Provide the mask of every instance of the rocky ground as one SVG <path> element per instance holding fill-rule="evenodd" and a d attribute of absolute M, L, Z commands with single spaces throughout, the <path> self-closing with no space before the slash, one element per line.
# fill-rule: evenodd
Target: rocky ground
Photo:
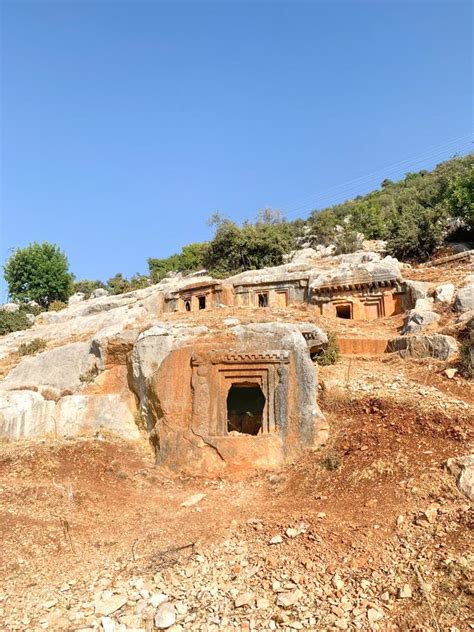
<path fill-rule="evenodd" d="M 465 397 L 443 394 L 435 385 L 424 386 L 409 377 L 417 365 L 405 362 L 406 371 L 385 363 L 346 358 L 338 365 L 321 369 L 321 402 L 333 430 L 331 443 L 322 451 L 312 452 L 278 471 L 214 480 L 184 478 L 154 467 L 152 454 L 145 445 L 107 436 L 58 442 L 3 443 L 0 455 L 0 499 L 2 548 L 0 614 L 4 630 L 247 630 L 467 630 L 472 625 L 472 508 L 444 464 L 450 458 L 467 454 L 472 436 L 472 391 L 464 389 Z M 402 400 L 409 382 L 414 396 Z M 393 373 L 399 380 L 386 384 Z M 444 375 L 443 384 L 453 382 Z"/>
<path fill-rule="evenodd" d="M 242 471 L 213 479 L 187 477 L 155 466 L 153 450 L 144 439 L 126 441 L 104 431 L 68 439 L 3 441 L 0 445 L 0 630 L 123 631 L 166 629 L 171 631 L 330 630 L 406 630 L 459 632 L 474 629 L 472 508 L 467 495 L 474 495 L 474 484 L 458 464 L 472 451 L 474 384 L 457 371 L 457 357 L 402 358 L 398 353 L 379 352 L 380 342 L 400 335 L 406 318 L 405 314 L 370 322 L 315 318 L 314 307 L 302 304 L 288 309 L 242 310 L 228 308 L 204 314 L 160 314 L 160 322 L 181 327 L 188 323 L 218 332 L 238 322 L 313 322 L 345 341 L 347 354 L 336 365 L 318 368 L 318 401 L 331 426 L 330 443 L 318 451 L 309 451 L 280 469 L 269 472 Z M 9 336 L 3 343 L 0 374 L 5 375 L 22 360 L 14 352 L 19 343 L 41 334 L 50 349 L 89 340 L 98 328 L 146 328 L 154 321 L 155 298 L 144 291 L 136 296 L 116 297 L 74 308 L 80 315 Z M 462 289 L 473 271 L 470 263 L 404 269 L 405 278 L 433 287 L 444 282 Z M 437 319 L 425 332 L 457 337 L 466 321 L 448 304 L 434 303 Z M 102 376 L 79 387 L 85 393 L 127 387 L 126 369 L 106 368 Z M 126 345 L 113 350 L 118 363 Z M 70 373 L 80 374 L 73 356 Z"/>

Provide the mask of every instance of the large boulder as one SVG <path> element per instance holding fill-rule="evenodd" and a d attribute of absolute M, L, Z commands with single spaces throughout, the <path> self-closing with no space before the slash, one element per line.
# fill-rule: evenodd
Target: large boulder
<path fill-rule="evenodd" d="M 16 439 L 40 436 L 55 435 L 55 402 L 46 400 L 37 392 L 26 390 L 18 391 L 0 391 L 0 436 Z"/>
<path fill-rule="evenodd" d="M 119 393 L 112 394 L 88 395 L 77 394 L 63 397 L 57 404 L 56 417 L 56 431 L 58 436 L 74 436 L 92 433 L 101 429 L 106 429 L 128 439 L 137 439 L 141 436 L 135 420 L 135 409 L 132 397 L 125 397 Z"/>
<path fill-rule="evenodd" d="M 108 296 L 109 292 L 104 288 L 96 288 L 91 294 L 91 298 L 94 299 L 103 297 Z"/>
<path fill-rule="evenodd" d="M 431 357 L 443 360 L 447 360 L 456 355 L 458 348 L 457 342 L 453 337 L 440 334 L 435 333 L 428 335 L 421 335 L 403 336 L 390 340 L 387 346 L 387 352 L 398 352 L 401 357 L 406 358 L 422 358 Z"/>
<path fill-rule="evenodd" d="M 9 302 L 11 303 L 7 303 L 0 305 L 0 311 L 3 311 L 11 313 L 19 311 L 19 305 L 16 303 Z"/>
<path fill-rule="evenodd" d="M 434 295 L 435 301 L 449 304 L 453 299 L 454 294 L 455 290 L 455 286 L 451 283 L 447 283 L 439 286 L 435 289 L 435 293 Z"/>
<path fill-rule="evenodd" d="M 85 293 L 81 292 L 77 292 L 70 296 L 68 300 L 68 304 L 69 306 L 74 305 L 81 302 L 85 300 Z"/>
<path fill-rule="evenodd" d="M 410 295 L 414 304 L 418 299 L 423 299 L 427 297 L 432 283 L 419 281 L 410 280 L 406 280 L 405 282 L 409 290 Z"/>
<path fill-rule="evenodd" d="M 474 501 L 474 454 L 466 456 L 449 459 L 446 463 L 446 467 L 451 474 L 456 477 L 456 482 L 459 489 L 469 500 Z"/>
<path fill-rule="evenodd" d="M 402 334 L 408 334 L 417 333 L 424 330 L 425 328 L 438 322 L 440 318 L 440 315 L 432 311 L 426 310 L 419 310 L 413 309 L 408 312 L 405 318 L 402 330 Z"/>
<path fill-rule="evenodd" d="M 87 375 L 96 365 L 96 357 L 90 353 L 90 342 L 76 342 L 45 351 L 33 357 L 26 358 L 10 372 L 1 384 L 1 388 L 11 390 L 23 388 L 36 390 L 41 386 L 73 391 L 79 388 L 82 383 L 81 376 Z"/>
<path fill-rule="evenodd" d="M 454 303 L 454 307 L 455 311 L 460 312 L 466 312 L 474 309 L 474 284 L 470 284 L 462 288 L 457 291 Z"/>

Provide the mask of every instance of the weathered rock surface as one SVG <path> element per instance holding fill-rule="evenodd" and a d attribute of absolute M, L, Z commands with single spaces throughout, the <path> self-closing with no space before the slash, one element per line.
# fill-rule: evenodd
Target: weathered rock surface
<path fill-rule="evenodd" d="M 436 301 L 448 304 L 452 302 L 454 295 L 455 290 L 455 286 L 450 283 L 440 285 L 436 288 L 434 296 Z"/>
<path fill-rule="evenodd" d="M 446 462 L 446 466 L 449 472 L 456 477 L 456 482 L 459 489 L 469 500 L 474 501 L 474 454 L 463 457 L 459 457 L 450 459 Z"/>
<path fill-rule="evenodd" d="M 466 312 L 474 309 L 474 284 L 470 284 L 462 288 L 457 291 L 454 303 L 454 309 L 458 312 Z"/>
<path fill-rule="evenodd" d="M 429 310 L 419 310 L 413 309 L 408 312 L 405 318 L 402 333 L 405 334 L 417 333 L 429 326 L 439 321 L 440 318 L 439 314 Z"/>
<path fill-rule="evenodd" d="M 56 417 L 56 429 L 58 436 L 74 436 L 81 434 L 94 432 L 100 429 L 106 429 L 129 439 L 138 439 L 140 435 L 135 419 L 134 403 L 131 397 L 127 398 L 118 393 L 111 394 L 91 395 L 77 394 L 63 397 L 57 404 Z"/>
<path fill-rule="evenodd" d="M 47 435 L 55 433 L 55 402 L 45 400 L 39 393 L 26 390 L 0 391 L 0 436 L 5 436 L 14 439 Z"/>
<path fill-rule="evenodd" d="M 449 359 L 457 353 L 458 347 L 456 340 L 450 336 L 434 333 L 429 335 L 419 335 L 403 336 L 390 340 L 387 347 L 387 353 L 398 352 L 402 358 L 420 358 L 431 357 L 443 360 Z"/>
<path fill-rule="evenodd" d="M 19 311 L 19 304 L 10 302 L 11 303 L 7 303 L 0 305 L 0 311 L 4 311 L 6 312 L 13 313 Z"/>
<path fill-rule="evenodd" d="M 74 305 L 81 302 L 85 300 L 85 294 L 82 292 L 77 292 L 68 298 L 68 305 Z"/>
<path fill-rule="evenodd" d="M 94 367 L 97 359 L 90 353 L 90 342 L 76 342 L 45 351 L 33 357 L 26 358 L 8 374 L 1 384 L 1 388 L 8 389 L 28 388 L 35 389 L 41 385 L 61 389 L 74 390 L 81 386 L 81 377 Z"/>
<path fill-rule="evenodd" d="M 419 281 L 410 280 L 406 280 L 406 283 L 409 289 L 413 302 L 415 302 L 419 299 L 423 299 L 427 297 L 432 283 Z"/>

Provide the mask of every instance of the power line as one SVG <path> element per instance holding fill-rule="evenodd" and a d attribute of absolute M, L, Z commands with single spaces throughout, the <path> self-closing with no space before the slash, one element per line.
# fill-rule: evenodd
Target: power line
<path fill-rule="evenodd" d="M 397 173 L 409 171 L 427 161 L 441 156 L 456 149 L 457 153 L 466 151 L 470 148 L 471 142 L 466 140 L 471 136 L 464 136 L 438 145 L 426 150 L 422 153 L 397 162 L 372 172 L 348 181 L 328 188 L 323 192 L 316 195 L 300 198 L 296 203 L 286 207 L 290 211 L 285 213 L 285 217 L 290 218 L 304 212 L 308 212 L 320 206 L 326 206 L 336 204 L 335 200 L 343 196 L 343 200 L 350 199 L 356 195 L 360 194 L 362 188 L 377 179 L 384 179 Z M 463 141 L 461 145 L 458 144 Z"/>

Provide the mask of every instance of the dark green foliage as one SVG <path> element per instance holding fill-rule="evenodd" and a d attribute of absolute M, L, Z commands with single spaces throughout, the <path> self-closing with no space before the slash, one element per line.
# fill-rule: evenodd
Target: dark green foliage
<path fill-rule="evenodd" d="M 369 239 L 387 239 L 389 253 L 402 259 L 425 260 L 442 244 L 447 235 L 449 217 L 459 217 L 472 232 L 474 228 L 474 179 L 473 172 L 474 158 L 472 154 L 461 158 L 454 158 L 438 165 L 432 172 L 407 173 L 404 179 L 395 183 L 389 180 L 384 180 L 379 190 L 321 211 L 314 211 L 308 221 L 313 244 L 338 244 L 340 233 L 336 226 L 342 226 L 347 235 L 359 232 Z M 351 239 L 348 238 L 345 248 L 347 252 Z"/>
<path fill-rule="evenodd" d="M 69 272 L 67 259 L 65 255 L 56 245 L 45 242 L 41 244 L 35 242 L 24 248 L 17 248 L 7 261 L 4 267 L 4 275 L 8 285 L 9 294 L 12 299 L 20 301 L 34 300 L 45 308 L 54 300 L 66 301 L 73 291 L 72 276 Z"/>
<path fill-rule="evenodd" d="M 259 218 L 255 224 L 245 223 L 240 227 L 228 219 L 214 218 L 216 226 L 216 231 L 213 239 L 210 243 L 205 260 L 205 267 L 216 276 L 224 276 L 246 270 L 255 269 L 283 264 L 284 256 L 296 247 L 296 240 L 301 232 L 301 223 L 289 223 L 283 220 L 278 212 L 266 209 L 260 213 Z"/>
<path fill-rule="evenodd" d="M 47 345 L 46 341 L 41 338 L 34 338 L 31 342 L 27 343 L 21 343 L 18 349 L 18 354 L 21 356 L 28 355 L 32 355 L 37 352 L 45 349 Z"/>
<path fill-rule="evenodd" d="M 317 362 L 318 365 L 325 366 L 331 365 L 337 363 L 340 359 L 341 355 L 338 343 L 337 342 L 335 333 L 329 332 L 328 335 L 328 343 L 323 347 L 321 351 L 314 355 L 313 359 Z"/>
<path fill-rule="evenodd" d="M 181 253 L 172 255 L 170 257 L 161 259 L 153 258 L 148 258 L 148 264 L 150 273 L 150 277 L 153 283 L 159 282 L 170 272 L 192 272 L 203 268 L 208 248 L 208 243 L 193 243 L 183 247 Z"/>
<path fill-rule="evenodd" d="M 129 292 L 147 287 L 150 283 L 149 277 L 137 273 L 128 280 L 121 273 L 117 273 L 116 275 L 108 280 L 106 288 L 111 294 L 115 295 Z"/>
<path fill-rule="evenodd" d="M 465 223 L 468 229 L 474 233 L 474 166 L 472 166 L 467 173 L 457 176 L 450 181 L 448 191 L 448 207 L 453 215 L 462 219 Z"/>
<path fill-rule="evenodd" d="M 4 335 L 16 331 L 28 329 L 31 325 L 27 316 L 26 311 L 22 310 L 15 312 L 8 312 L 0 309 L 0 335 Z"/>
<path fill-rule="evenodd" d="M 85 279 L 78 281 L 74 282 L 74 293 L 80 292 L 84 294 L 86 299 L 90 298 L 91 295 L 94 290 L 100 288 L 105 289 L 106 287 L 104 283 L 98 280 L 90 280 Z"/>

